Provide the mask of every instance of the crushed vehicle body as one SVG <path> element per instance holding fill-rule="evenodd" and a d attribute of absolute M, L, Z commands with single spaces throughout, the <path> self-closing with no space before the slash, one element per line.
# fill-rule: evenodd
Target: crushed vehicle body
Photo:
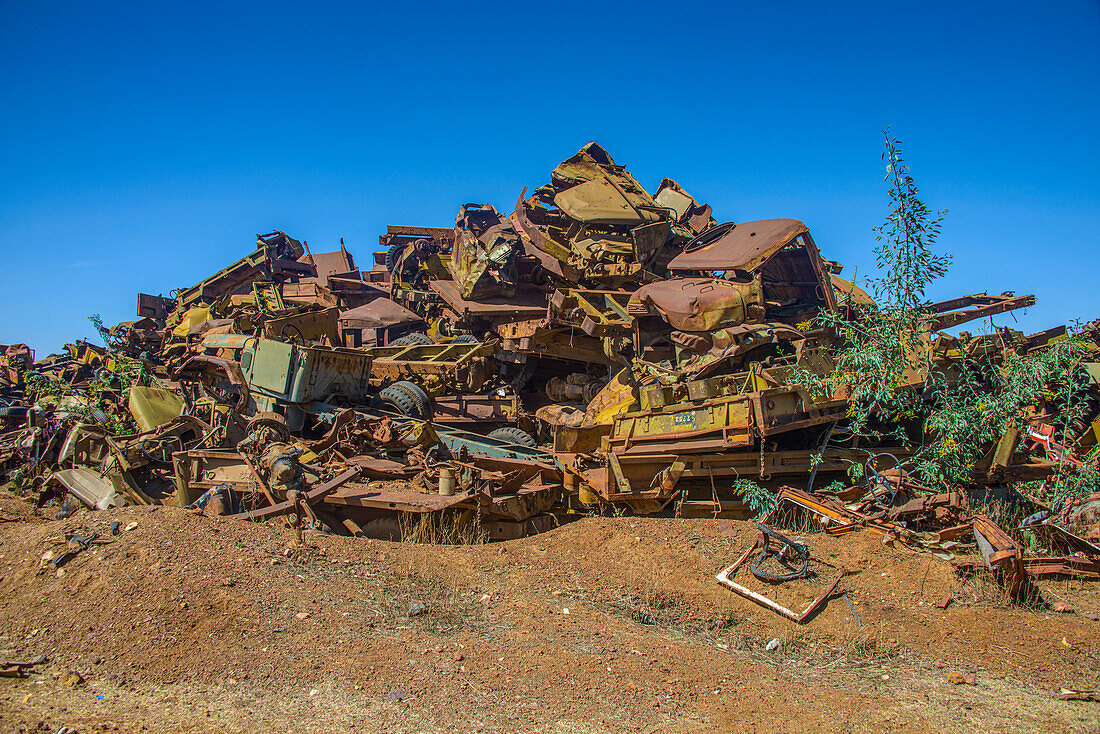
<path fill-rule="evenodd" d="M 919 441 L 888 438 L 860 441 L 851 435 L 853 385 L 836 382 L 835 348 L 844 337 L 817 317 L 868 312 L 877 304 L 839 265 L 824 258 L 806 223 L 794 218 L 724 221 L 671 178 L 650 191 L 594 142 L 553 168 L 547 184 L 521 192 L 512 212 L 489 203 L 461 203 L 452 226 L 388 225 L 377 250 L 357 260 L 344 244 L 319 253 L 281 230 L 256 236 L 254 250 L 202 280 L 165 295 L 138 294 L 136 319 L 103 329 L 104 347 L 82 340 L 40 359 L 24 344 L 4 345 L 0 377 L 0 468 L 38 492 L 40 500 L 97 509 L 161 503 L 244 520 L 289 522 L 297 529 L 385 539 L 457 542 L 519 538 L 594 513 L 747 519 L 809 527 L 832 535 L 865 532 L 908 548 L 952 558 L 961 573 L 994 573 L 1016 597 L 1040 577 L 1100 578 L 1100 494 L 1047 504 L 1035 490 L 1067 467 L 1096 467 L 1100 436 L 1100 323 L 1075 332 L 1091 349 L 1080 365 L 1079 388 L 1089 409 L 1069 417 L 1054 397 L 1022 407 L 1014 420 L 980 446 L 964 486 L 921 485 L 905 467 Z M 961 377 L 964 356 L 999 370 L 1016 356 L 1041 353 L 1074 336 L 1063 326 L 1029 335 L 1006 327 L 976 337 L 958 327 L 1031 306 L 1035 297 L 976 293 L 929 304 L 913 342 L 948 381 Z M 806 622 L 840 581 L 831 574 L 806 610 L 790 609 L 740 582 L 763 555 L 804 550 L 763 524 L 759 540 L 715 579 L 727 588 L 797 623 Z M 1026 525 L 1011 527 L 981 510 L 979 498 L 1008 493 L 1030 511 Z M 899 388 L 924 397 L 929 372 L 907 371 Z M 810 389 L 808 375 L 828 383 L 828 390 Z"/>

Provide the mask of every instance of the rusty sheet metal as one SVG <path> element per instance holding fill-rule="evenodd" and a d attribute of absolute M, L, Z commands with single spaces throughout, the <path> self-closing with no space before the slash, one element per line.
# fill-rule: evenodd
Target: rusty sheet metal
<path fill-rule="evenodd" d="M 476 395 L 458 394 L 456 395 L 441 395 L 432 397 L 432 420 L 437 423 L 514 423 L 522 411 L 519 398 L 514 395 L 502 397 L 495 397 L 491 395 Z"/>
<path fill-rule="evenodd" d="M 1042 557 L 1026 557 L 1022 559 L 1021 564 L 1023 568 L 1029 575 L 1037 577 L 1047 577 L 1052 576 L 1095 579 L 1100 579 L 1100 560 L 1085 558 L 1078 556 L 1046 556 Z"/>
<path fill-rule="evenodd" d="M 973 533 L 986 566 L 991 569 L 997 569 L 1005 573 L 1010 594 L 1014 596 L 1020 592 L 1025 581 L 1022 546 L 1009 535 L 998 525 L 985 515 L 977 515 L 973 521 Z"/>
<path fill-rule="evenodd" d="M 318 341 L 326 338 L 331 346 L 340 345 L 340 340 L 337 325 L 339 309 L 334 306 L 325 309 L 285 315 L 269 319 L 264 323 L 262 335 L 270 339 L 285 339 L 289 341 Z"/>
<path fill-rule="evenodd" d="M 609 446 L 626 449 L 652 442 L 681 441 L 719 434 L 724 447 L 750 446 L 754 438 L 752 431 L 753 421 L 750 401 L 744 395 L 728 398 L 722 398 L 699 405 L 690 403 L 680 404 L 659 410 L 626 413 L 616 417 L 609 440 Z"/>
<path fill-rule="evenodd" d="M 515 258 L 524 250 L 521 239 L 510 220 L 491 206 L 469 203 L 462 206 L 455 220 L 454 243 L 449 264 L 463 299 L 476 300 L 489 296 L 510 297 L 515 291 L 518 275 Z"/>
<path fill-rule="evenodd" d="M 340 305 L 340 299 L 327 287 L 317 282 L 295 282 L 291 283 L 282 283 L 281 292 L 284 302 L 306 305 L 316 304 L 326 307 L 336 306 Z"/>
<path fill-rule="evenodd" d="M 437 294 L 460 316 L 502 317 L 507 316 L 509 320 L 529 319 L 544 316 L 547 308 L 547 295 L 545 291 L 531 285 L 518 287 L 512 297 L 495 296 L 475 301 L 464 299 L 454 281 L 434 280 L 430 283 L 430 290 Z"/>
<path fill-rule="evenodd" d="M 342 329 L 357 328 L 382 328 L 400 325 L 421 325 L 425 323 L 420 316 L 388 298 L 379 298 L 361 306 L 343 311 L 339 315 L 339 324 Z"/>
<path fill-rule="evenodd" d="M 205 336 L 202 342 L 203 349 L 220 349 L 239 350 L 244 348 L 250 340 L 255 339 L 254 336 L 242 334 L 223 334 L 219 333 Z"/>
<path fill-rule="evenodd" d="M 299 258 L 299 262 L 308 262 L 314 266 L 317 277 L 324 279 L 333 275 L 357 272 L 353 256 L 345 249 L 341 237 L 341 250 L 325 253 L 313 253 L 308 251 Z"/>
<path fill-rule="evenodd" d="M 652 283 L 639 288 L 630 298 L 626 310 L 632 317 L 661 315 L 673 329 L 690 332 L 710 332 L 724 327 L 738 325 L 750 320 L 760 320 L 763 316 L 763 297 L 759 284 L 754 281 L 737 282 L 712 278 L 677 278 Z"/>
<path fill-rule="evenodd" d="M 740 224 L 727 223 L 708 230 L 686 245 L 683 252 L 669 263 L 669 270 L 676 272 L 693 271 L 754 270 L 795 238 L 808 231 L 807 225 L 796 219 L 781 219 L 748 221 Z"/>

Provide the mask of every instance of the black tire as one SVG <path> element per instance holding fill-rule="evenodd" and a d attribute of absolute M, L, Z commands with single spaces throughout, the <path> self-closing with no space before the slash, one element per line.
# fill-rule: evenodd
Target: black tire
<path fill-rule="evenodd" d="M 371 405 L 373 409 L 395 412 L 408 417 L 417 417 L 418 405 L 412 396 L 402 390 L 392 387 L 388 387 L 381 390 L 372 401 Z"/>
<path fill-rule="evenodd" d="M 6 407 L 0 407 L 0 418 L 25 418 L 29 408 L 22 406 L 8 406 Z"/>
<path fill-rule="evenodd" d="M 404 244 L 399 243 L 390 246 L 385 255 L 385 267 L 388 272 L 393 273 L 398 263 L 401 254 L 405 248 Z"/>
<path fill-rule="evenodd" d="M 535 438 L 525 431 L 515 427 L 503 427 L 494 430 L 488 434 L 489 438 L 500 440 L 529 448 L 537 448 L 537 443 Z"/>
<path fill-rule="evenodd" d="M 393 383 L 388 387 L 404 392 L 416 402 L 419 410 L 418 417 L 425 418 L 429 416 L 431 411 L 431 401 L 429 395 L 418 385 L 410 381 L 401 380 Z"/>
<path fill-rule="evenodd" d="M 453 344 L 457 344 L 478 343 L 479 340 L 472 334 L 460 334 L 452 339 L 451 342 Z"/>
<path fill-rule="evenodd" d="M 403 346 L 430 345 L 434 343 L 428 335 L 418 332 L 413 332 L 397 339 L 390 343 L 389 346 Z"/>

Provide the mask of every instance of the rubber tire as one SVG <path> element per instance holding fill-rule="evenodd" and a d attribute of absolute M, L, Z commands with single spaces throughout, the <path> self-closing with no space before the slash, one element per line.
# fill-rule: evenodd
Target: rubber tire
<path fill-rule="evenodd" d="M 418 407 L 417 403 L 413 397 L 404 391 L 391 386 L 382 389 L 372 401 L 371 405 L 373 409 L 390 408 L 404 416 L 417 418 Z"/>
<path fill-rule="evenodd" d="M 426 345 L 434 344 L 430 337 L 425 334 L 418 332 L 413 332 L 391 342 L 389 346 L 401 347 L 405 346 Z"/>
<path fill-rule="evenodd" d="M 393 273 L 401 254 L 405 248 L 405 245 L 398 243 L 390 246 L 386 253 L 384 262 L 387 271 Z"/>
<path fill-rule="evenodd" d="M 403 391 L 417 403 L 419 409 L 419 413 L 418 417 L 425 418 L 429 416 L 431 412 L 431 400 L 428 394 L 418 385 L 410 381 L 401 380 L 393 383 L 387 387 Z"/>
<path fill-rule="evenodd" d="M 514 427 L 503 427 L 494 430 L 488 434 L 489 438 L 500 440 L 529 448 L 536 448 L 537 444 L 536 439 L 524 430 Z"/>
<path fill-rule="evenodd" d="M 479 341 L 473 334 L 460 334 L 452 339 L 450 343 L 453 344 L 461 344 L 478 343 Z"/>
<path fill-rule="evenodd" d="M 22 406 L 6 406 L 4 407 L 0 407 L 0 418 L 25 418 L 29 408 Z"/>

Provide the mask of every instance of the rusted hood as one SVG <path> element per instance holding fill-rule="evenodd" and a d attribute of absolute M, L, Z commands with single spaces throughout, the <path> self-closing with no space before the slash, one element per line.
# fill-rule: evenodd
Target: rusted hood
<path fill-rule="evenodd" d="M 406 309 L 389 298 L 378 298 L 364 305 L 342 312 L 339 317 L 341 326 L 345 328 L 380 328 L 404 324 L 422 323 L 422 319 L 416 314 Z"/>
<path fill-rule="evenodd" d="M 735 282 L 712 278 L 676 278 L 648 284 L 637 290 L 628 301 L 628 313 L 635 316 L 660 315 L 676 330 L 691 332 L 706 332 L 742 323 L 750 318 L 750 307 L 760 303 L 759 290 L 754 282 Z"/>
<path fill-rule="evenodd" d="M 673 271 L 708 271 L 739 270 L 752 271 L 766 261 L 776 252 L 796 237 L 808 230 L 805 224 L 795 219 L 769 219 L 746 222 L 735 225 L 729 223 L 710 229 L 685 246 L 685 250 L 670 262 L 669 269 Z"/>

